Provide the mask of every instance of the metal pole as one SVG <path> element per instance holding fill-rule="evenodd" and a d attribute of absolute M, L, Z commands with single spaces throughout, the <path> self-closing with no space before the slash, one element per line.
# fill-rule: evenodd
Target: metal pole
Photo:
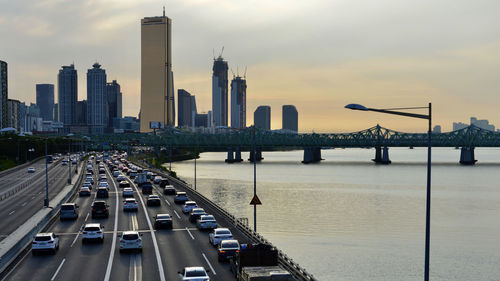
<path fill-rule="evenodd" d="M 431 129 L 432 124 L 431 119 L 432 119 L 431 114 L 432 109 L 431 107 L 431 103 L 429 103 L 429 116 L 428 121 L 429 119 L 428 125 L 429 123 L 428 132 L 428 148 L 427 171 L 427 187 L 426 210 L 426 229 L 425 252 L 425 273 L 424 280 L 429 281 L 429 270 L 430 248 L 430 218 L 431 196 L 431 133 L 432 127 Z"/>
<path fill-rule="evenodd" d="M 254 150 L 253 148 L 254 154 L 253 160 L 254 172 L 254 198 L 256 195 L 256 161 L 257 163 L 256 145 L 255 126 L 254 127 L 253 134 Z M 254 204 L 254 232 L 257 232 L 257 204 Z"/>
<path fill-rule="evenodd" d="M 196 146 L 194 149 L 194 189 L 196 192 L 197 188 L 197 178 L 196 176 L 197 164 L 196 160 L 197 162 L 196 150 Z"/>
<path fill-rule="evenodd" d="M 71 184 L 71 151 L 70 142 L 68 142 L 68 169 L 69 167 L 68 174 L 68 184 Z"/>
<path fill-rule="evenodd" d="M 48 208 L 49 207 L 49 203 L 48 186 L 48 139 L 46 139 L 45 146 L 46 159 L 45 160 L 46 163 L 45 168 L 45 180 L 46 178 L 45 185 L 45 195 L 44 206 Z"/>
<path fill-rule="evenodd" d="M 169 153 L 169 172 L 171 172 L 172 168 L 171 169 L 172 161 L 172 146 L 170 146 Z"/>

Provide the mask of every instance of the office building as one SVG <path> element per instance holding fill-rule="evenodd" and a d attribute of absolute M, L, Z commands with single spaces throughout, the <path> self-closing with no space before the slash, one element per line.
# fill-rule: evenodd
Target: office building
<path fill-rule="evenodd" d="M 107 121 L 108 132 L 112 132 L 113 124 L 113 118 L 122 118 L 122 96 L 120 83 L 119 85 L 115 79 L 111 83 L 107 83 L 106 86 L 107 105 L 108 109 L 108 123 Z"/>
<path fill-rule="evenodd" d="M 26 107 L 26 113 L 24 119 L 24 131 L 27 132 L 34 132 L 41 131 L 42 129 L 43 120 L 40 116 L 40 109 L 36 104 L 30 103 L 30 105 Z"/>
<path fill-rule="evenodd" d="M 221 126 L 228 127 L 228 65 L 226 61 L 220 56 L 216 59 L 214 59 L 213 69 L 212 84 L 212 107 L 213 123 L 215 127 Z"/>
<path fill-rule="evenodd" d="M 87 124 L 91 129 L 90 133 L 96 134 L 100 134 L 104 133 L 104 128 L 107 124 L 107 116 L 108 112 L 106 94 L 106 73 L 104 69 L 102 69 L 100 64 L 94 62 L 93 68 L 88 70 L 87 75 Z"/>
<path fill-rule="evenodd" d="M 294 105 L 283 105 L 282 110 L 282 129 L 285 130 L 296 132 L 298 132 L 298 113 Z"/>
<path fill-rule="evenodd" d="M 475 117 L 471 117 L 470 120 L 470 124 L 486 130 L 495 131 L 495 127 L 493 124 L 489 124 L 489 121 L 487 120 L 479 120 Z"/>
<path fill-rule="evenodd" d="M 25 132 L 26 126 L 26 121 L 27 107 L 25 103 L 26 102 L 21 102 L 20 105 L 19 110 L 20 128 L 20 132 Z"/>
<path fill-rule="evenodd" d="M 8 127 L 8 111 L 8 84 L 7 67 L 7 63 L 3 61 L 0 61 L 0 129 Z"/>
<path fill-rule="evenodd" d="M 243 77 L 235 76 L 231 82 L 231 128 L 246 128 L 246 87 L 247 89 L 246 81 Z"/>
<path fill-rule="evenodd" d="M 126 132 L 139 132 L 140 128 L 140 123 L 138 118 L 130 116 L 126 116 L 122 118 L 113 118 L 113 125 L 114 131 L 115 133 Z"/>
<path fill-rule="evenodd" d="M 196 113 L 196 104 L 195 97 L 188 92 L 180 88 L 178 91 L 178 127 L 190 127 L 194 126 Z"/>
<path fill-rule="evenodd" d="M 195 127 L 207 127 L 209 123 L 208 118 L 208 114 L 204 113 L 200 114 L 196 114 L 195 119 Z"/>
<path fill-rule="evenodd" d="M 435 125 L 432 131 L 434 133 L 441 133 L 441 131 L 442 129 L 440 125 L 436 125 L 436 127 Z"/>
<path fill-rule="evenodd" d="M 8 122 L 7 127 L 10 127 L 16 129 L 18 133 L 19 132 L 21 131 L 20 116 L 20 101 L 18 100 L 8 99 L 7 113 L 8 117 L 7 116 Z"/>
<path fill-rule="evenodd" d="M 36 103 L 40 110 L 40 116 L 43 120 L 48 121 L 53 121 L 54 101 L 54 84 L 36 84 Z"/>
<path fill-rule="evenodd" d="M 141 20 L 141 93 L 140 116 L 140 132 L 150 132 L 150 122 L 161 122 L 166 126 L 174 126 L 174 114 L 173 85 L 171 39 L 171 19 L 166 17 L 164 12 L 162 17 L 146 17 Z"/>
<path fill-rule="evenodd" d="M 263 105 L 264 106 L 260 106 L 255 110 L 254 115 L 254 124 L 256 128 L 258 128 L 266 130 L 270 130 L 271 128 L 271 108 L 272 107 Z"/>
<path fill-rule="evenodd" d="M 56 103 L 54 105 L 53 115 L 53 119 L 55 122 L 59 122 L 59 105 L 60 104 Z"/>
<path fill-rule="evenodd" d="M 74 124 L 76 120 L 76 105 L 78 96 L 77 77 L 77 72 L 72 63 L 70 66 L 62 66 L 62 68 L 59 72 L 58 79 L 58 89 L 59 121 L 63 123 L 66 127 L 67 126 Z"/>
<path fill-rule="evenodd" d="M 87 115 L 88 107 L 87 102 L 86 100 L 82 100 L 77 102 L 76 118 L 75 123 L 77 125 L 87 125 L 88 118 Z"/>

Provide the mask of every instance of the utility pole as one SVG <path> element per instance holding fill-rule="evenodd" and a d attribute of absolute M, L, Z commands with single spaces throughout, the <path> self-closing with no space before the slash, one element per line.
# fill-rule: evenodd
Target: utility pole
<path fill-rule="evenodd" d="M 68 184 L 71 184 L 71 150 L 70 141 L 68 141 L 68 166 L 69 168 L 68 173 L 69 171 L 68 176 Z"/>

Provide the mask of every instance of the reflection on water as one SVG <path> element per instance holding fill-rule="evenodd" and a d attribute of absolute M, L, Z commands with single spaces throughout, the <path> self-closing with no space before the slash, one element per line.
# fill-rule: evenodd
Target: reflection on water
<path fill-rule="evenodd" d="M 425 219 L 426 149 L 390 149 L 392 163 L 390 166 L 370 164 L 374 151 L 364 149 L 339 149 L 323 151 L 322 155 L 326 160 L 318 164 L 301 165 L 302 151 L 280 152 L 264 152 L 264 161 L 257 165 L 257 191 L 263 205 L 258 207 L 258 231 L 292 257 L 320 280 L 421 280 L 423 275 Z M 477 165 L 473 167 L 458 166 L 460 152 L 454 149 L 440 148 L 433 150 L 433 161 L 440 164 L 433 164 L 432 180 L 431 275 L 432 280 L 500 280 L 500 225 L 497 220 L 500 215 L 500 193 L 498 184 L 500 179 L 500 149 L 476 149 Z M 199 191 L 238 217 L 247 217 L 253 224 L 253 208 L 249 203 L 253 195 L 253 164 L 246 162 L 235 164 L 224 164 L 225 153 L 203 153 L 197 163 L 197 186 Z M 194 164 L 192 160 L 172 164 L 179 176 L 192 184 Z"/>

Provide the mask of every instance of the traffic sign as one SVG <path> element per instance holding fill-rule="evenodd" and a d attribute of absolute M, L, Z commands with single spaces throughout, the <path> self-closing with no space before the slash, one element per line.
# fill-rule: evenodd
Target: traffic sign
<path fill-rule="evenodd" d="M 262 204 L 260 200 L 256 194 L 255 194 L 250 203 L 250 205 L 262 205 Z"/>

